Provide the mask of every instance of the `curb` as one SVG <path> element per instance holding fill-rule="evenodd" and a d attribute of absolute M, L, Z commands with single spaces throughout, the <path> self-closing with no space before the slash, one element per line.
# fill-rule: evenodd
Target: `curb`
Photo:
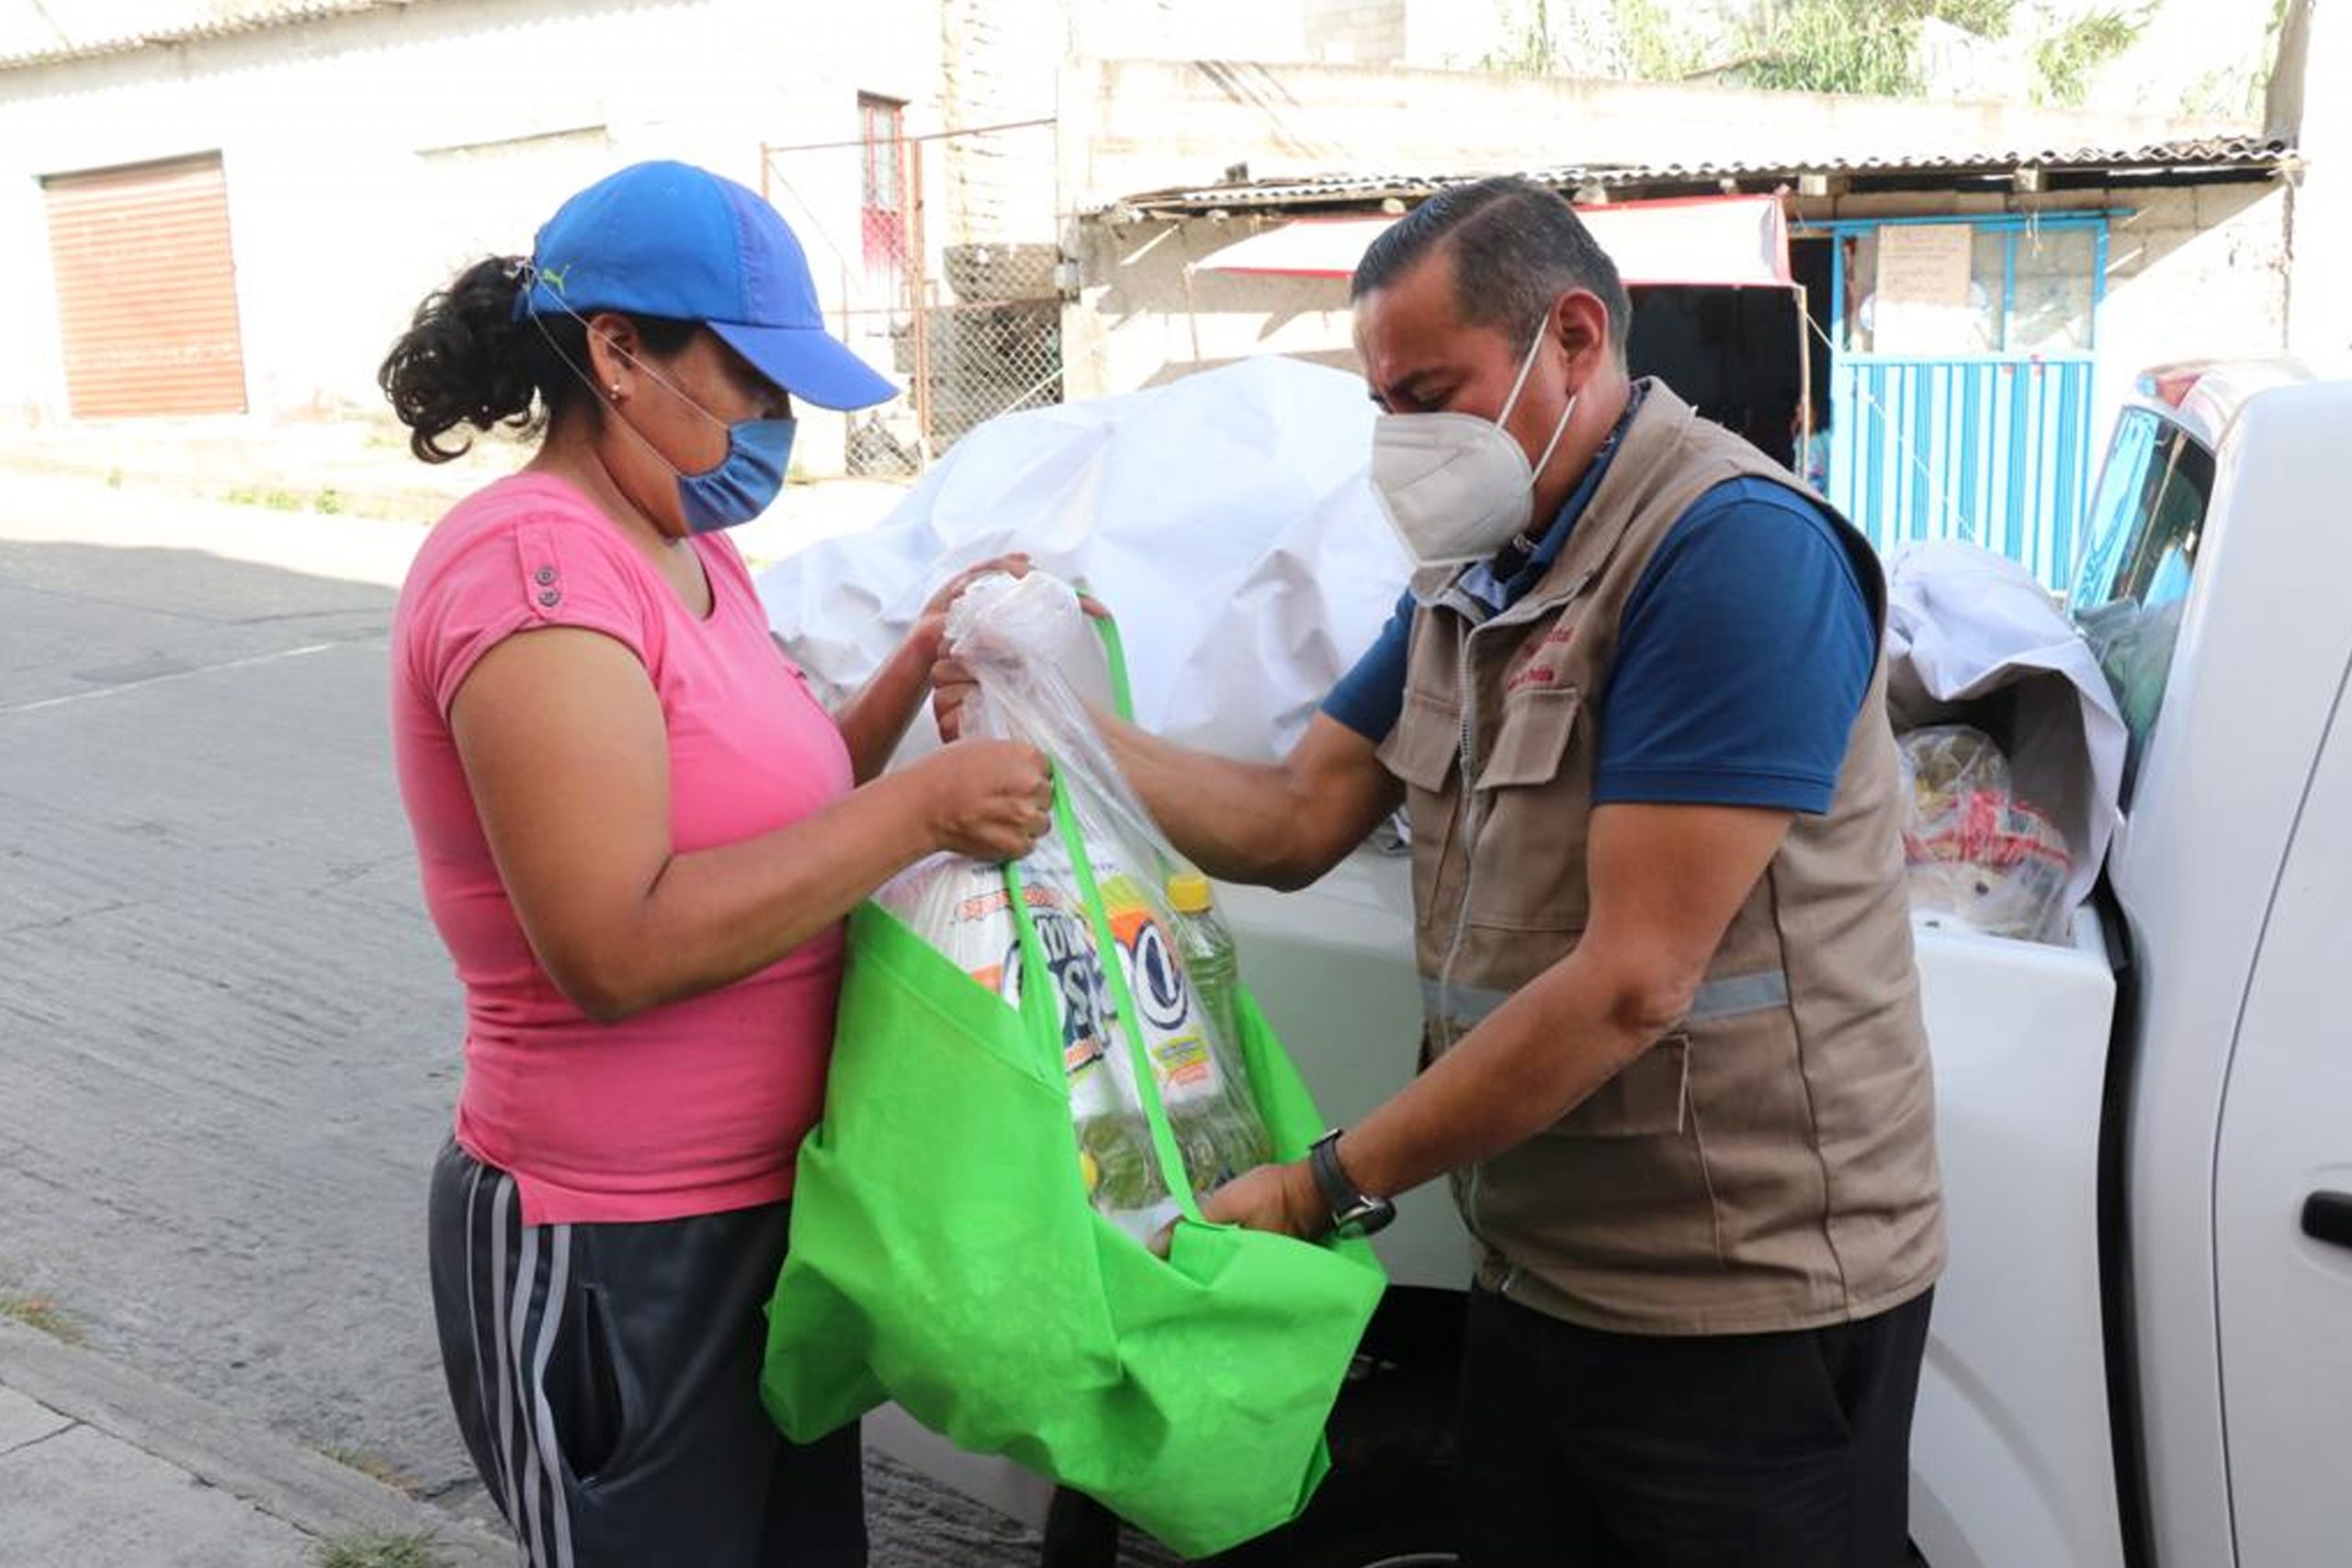
<path fill-rule="evenodd" d="M 0 448 L 0 470 L 51 479 L 82 480 L 113 489 L 128 488 L 229 505 L 248 505 L 283 514 L 322 517 L 348 515 L 426 528 L 466 491 L 390 482 L 322 479 L 321 476 L 259 470 L 235 483 L 219 475 L 144 465 L 120 466 L 69 455 L 53 457 Z M 337 502 L 332 511 L 320 512 L 313 503 L 321 494 L 332 494 Z M 282 497 L 288 505 L 259 499 L 263 495 Z M 240 489 L 253 492 L 250 497 L 234 495 Z M 481 478 L 481 484 L 498 476 L 492 474 Z"/>
<path fill-rule="evenodd" d="M 211 1404 L 133 1373 L 105 1359 L 11 1322 L 0 1319 L 0 1385 L 162 1460 L 313 1537 L 327 1540 L 358 1532 L 424 1536 L 451 1568 L 511 1568 L 515 1554 L 512 1543 L 258 1427 L 232 1418 Z"/>

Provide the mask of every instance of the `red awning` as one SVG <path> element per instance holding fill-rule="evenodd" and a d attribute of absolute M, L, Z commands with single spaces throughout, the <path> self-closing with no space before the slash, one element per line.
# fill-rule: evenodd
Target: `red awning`
<path fill-rule="evenodd" d="M 1777 196 L 1684 198 L 1578 207 L 1578 213 L 1629 286 L 1792 287 L 1785 217 Z M 1350 277 L 1373 240 L 1397 220 L 1384 217 L 1295 220 L 1227 245 L 1195 265 L 1201 270 L 1245 274 Z"/>

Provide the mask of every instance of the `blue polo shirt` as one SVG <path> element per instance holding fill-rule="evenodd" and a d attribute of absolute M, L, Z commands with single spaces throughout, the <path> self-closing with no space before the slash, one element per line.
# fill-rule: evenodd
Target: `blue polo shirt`
<path fill-rule="evenodd" d="M 1821 509 L 1792 490 L 1765 479 L 1742 477 L 1711 488 L 1673 525 L 1639 580 L 1626 607 L 1616 660 L 1594 704 L 1600 735 L 1594 803 L 1717 805 L 1826 814 L 1877 657 L 1876 613 L 1840 532 Z M 1376 743 L 1392 730 L 1402 706 L 1414 600 L 1408 591 L 1370 650 L 1328 695 L 1322 711 Z M 1498 612 L 1526 594 L 1556 559 L 1614 456 L 1623 421 L 1524 566 L 1499 580 L 1486 562 L 1466 570 L 1459 585 Z"/>

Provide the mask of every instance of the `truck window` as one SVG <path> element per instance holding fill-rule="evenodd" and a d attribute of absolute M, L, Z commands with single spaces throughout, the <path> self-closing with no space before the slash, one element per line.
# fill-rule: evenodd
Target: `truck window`
<path fill-rule="evenodd" d="M 2161 709 L 2214 479 L 2213 457 L 2189 436 L 2148 410 L 2133 409 L 2123 414 L 2087 521 L 2086 547 L 2071 599 L 2075 618 L 2101 663 L 2129 728 L 2130 739 L 2122 785 L 2122 803 L 2128 810 L 2146 745 Z"/>

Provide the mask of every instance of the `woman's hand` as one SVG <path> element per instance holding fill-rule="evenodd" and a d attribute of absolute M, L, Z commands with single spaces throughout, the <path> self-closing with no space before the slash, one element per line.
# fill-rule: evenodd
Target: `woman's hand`
<path fill-rule="evenodd" d="M 926 800 L 930 832 L 937 848 L 978 860 L 1001 863 L 1023 857 L 1052 827 L 1053 776 L 1043 754 L 1025 742 L 977 739 L 954 743 L 906 770 L 920 781 Z"/>

